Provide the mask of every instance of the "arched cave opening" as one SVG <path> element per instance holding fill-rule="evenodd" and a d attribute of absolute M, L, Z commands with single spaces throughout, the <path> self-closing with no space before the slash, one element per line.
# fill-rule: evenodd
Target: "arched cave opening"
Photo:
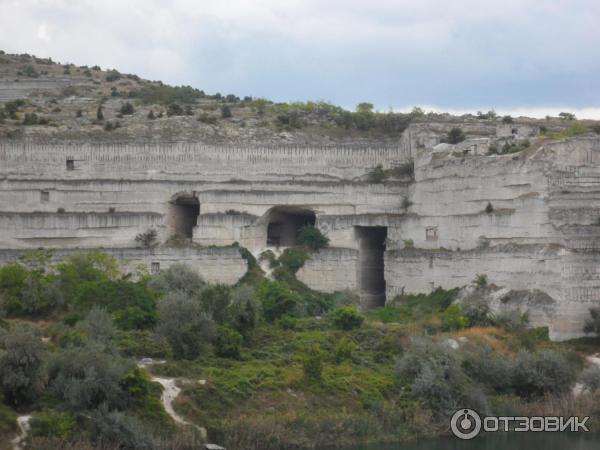
<path fill-rule="evenodd" d="M 182 236 L 192 240 L 193 237 L 193 230 L 197 223 L 200 210 L 200 205 L 198 199 L 192 194 L 178 195 L 174 200 L 171 201 L 170 214 L 173 234 Z"/>
<path fill-rule="evenodd" d="M 361 304 L 366 308 L 371 308 L 385 305 L 386 295 L 386 286 L 384 260 L 385 244 L 387 237 L 387 227 L 368 226 L 356 226 L 355 231 L 359 246 L 359 254 L 358 275 Z"/>
<path fill-rule="evenodd" d="M 307 208 L 287 206 L 281 206 L 272 208 L 268 214 L 267 237 L 267 246 L 293 246 L 297 244 L 297 239 L 301 228 L 306 225 L 315 225 L 316 219 L 315 212 Z"/>

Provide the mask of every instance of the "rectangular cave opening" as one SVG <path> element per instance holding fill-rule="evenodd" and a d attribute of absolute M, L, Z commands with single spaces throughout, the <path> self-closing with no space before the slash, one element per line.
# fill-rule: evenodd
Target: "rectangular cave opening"
<path fill-rule="evenodd" d="M 386 288 L 384 259 L 385 245 L 387 237 L 387 227 L 375 226 L 356 226 L 355 231 L 359 246 L 359 254 L 358 275 L 361 304 L 364 308 L 373 308 L 385 305 L 386 295 Z"/>
<path fill-rule="evenodd" d="M 192 195 L 181 195 L 174 200 L 171 204 L 171 211 L 170 211 L 174 228 L 174 234 L 189 239 L 193 239 L 193 229 L 197 226 L 199 213 L 200 213 L 200 205 L 198 199 Z"/>

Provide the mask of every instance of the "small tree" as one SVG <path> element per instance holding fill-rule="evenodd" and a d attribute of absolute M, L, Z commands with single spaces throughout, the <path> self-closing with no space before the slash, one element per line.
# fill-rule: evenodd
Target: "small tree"
<path fill-rule="evenodd" d="M 102 121 L 104 118 L 102 105 L 98 105 L 96 114 L 97 120 Z"/>
<path fill-rule="evenodd" d="M 302 364 L 305 381 L 311 382 L 320 381 L 322 377 L 324 354 L 319 345 L 314 343 L 302 356 Z"/>
<path fill-rule="evenodd" d="M 486 206 L 485 211 L 487 214 L 491 214 L 494 210 L 493 205 L 492 206 L 491 202 L 487 202 L 489 203 Z"/>
<path fill-rule="evenodd" d="M 219 326 L 217 330 L 217 335 L 215 341 L 215 352 L 218 356 L 236 359 L 240 357 L 240 351 L 242 340 L 242 335 L 238 332 L 226 326 Z"/>
<path fill-rule="evenodd" d="M 298 242 L 299 244 L 308 248 L 311 250 L 315 251 L 325 247 L 329 244 L 329 238 L 325 235 L 316 227 L 312 225 L 307 224 L 302 227 L 299 232 L 298 237 Z"/>
<path fill-rule="evenodd" d="M 147 118 L 151 120 L 155 119 L 155 116 L 153 110 L 150 110 L 150 111 L 147 116 Z"/>
<path fill-rule="evenodd" d="M 381 164 L 379 164 L 369 171 L 368 176 L 368 180 L 373 183 L 380 183 L 384 181 L 386 177 L 386 174 Z"/>
<path fill-rule="evenodd" d="M 196 299 L 192 299 L 182 292 L 174 292 L 169 294 L 159 303 L 159 318 L 157 332 L 170 344 L 174 358 L 195 359 L 204 351 L 215 335 L 215 326 L 213 321 L 209 319 L 203 311 L 200 304 Z"/>
<path fill-rule="evenodd" d="M 224 118 L 228 118 L 232 117 L 232 113 L 230 107 L 227 105 L 222 105 L 221 108 L 221 117 Z"/>
<path fill-rule="evenodd" d="M 467 138 L 466 137 L 462 129 L 457 127 L 454 127 L 448 132 L 446 137 L 443 141 L 450 144 L 457 144 L 465 140 Z"/>
<path fill-rule="evenodd" d="M 45 384 L 44 357 L 43 344 L 39 338 L 32 330 L 25 327 L 20 326 L 8 332 L 5 332 L 1 338 L 2 348 L 0 352 L 0 381 L 5 399 L 12 405 L 20 405 L 32 401 L 42 390 Z"/>
<path fill-rule="evenodd" d="M 591 333 L 600 334 L 600 308 L 594 307 L 589 310 L 591 318 L 586 319 L 584 327 L 584 333 Z"/>
<path fill-rule="evenodd" d="M 134 113 L 134 109 L 133 105 L 129 102 L 125 102 L 127 103 L 122 104 L 120 110 L 121 114 L 124 115 L 131 115 Z"/>
<path fill-rule="evenodd" d="M 576 118 L 575 114 L 567 112 L 560 112 L 559 115 L 558 115 L 561 120 L 571 121 L 576 119 Z"/>
<path fill-rule="evenodd" d="M 502 122 L 505 124 L 512 124 L 513 122 L 513 118 L 509 115 L 505 115 L 504 117 L 503 115 Z"/>
<path fill-rule="evenodd" d="M 257 289 L 257 296 L 261 304 L 263 317 L 269 322 L 273 322 L 285 315 L 295 316 L 301 300 L 298 295 L 289 290 L 287 284 L 277 281 L 262 280 Z"/>
<path fill-rule="evenodd" d="M 330 316 L 334 325 L 338 328 L 345 330 L 349 330 L 360 327 L 364 321 L 364 317 L 360 313 L 356 307 L 352 305 L 346 305 L 348 306 L 343 306 L 333 311 Z"/>
<path fill-rule="evenodd" d="M 139 234 L 135 237 L 135 241 L 142 245 L 142 247 L 147 248 L 151 248 L 157 245 L 157 233 L 155 229 L 151 229 L 147 231 Z"/>

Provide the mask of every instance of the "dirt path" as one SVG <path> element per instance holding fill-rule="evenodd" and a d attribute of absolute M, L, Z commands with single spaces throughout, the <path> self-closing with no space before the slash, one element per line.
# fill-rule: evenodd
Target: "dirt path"
<path fill-rule="evenodd" d="M 29 422 L 31 418 L 31 415 L 17 416 L 17 422 L 19 430 L 18 436 L 14 438 L 11 442 L 14 450 L 22 450 L 30 428 Z"/>

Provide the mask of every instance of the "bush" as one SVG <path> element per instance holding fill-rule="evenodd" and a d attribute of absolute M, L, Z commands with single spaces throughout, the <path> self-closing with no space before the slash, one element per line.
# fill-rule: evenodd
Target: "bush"
<path fill-rule="evenodd" d="M 360 313 L 356 307 L 352 305 L 347 305 L 336 309 L 329 315 L 335 327 L 345 330 L 349 330 L 360 327 L 364 321 L 364 317 Z"/>
<path fill-rule="evenodd" d="M 39 338 L 32 330 L 23 326 L 19 326 L 11 330 L 3 333 L 0 339 L 2 347 L 0 351 L 0 381 L 5 400 L 10 404 L 16 406 L 31 402 L 41 393 L 45 385 L 44 354 L 43 344 Z"/>
<path fill-rule="evenodd" d="M 199 299 L 203 313 L 217 323 L 222 324 L 227 320 L 227 309 L 230 303 L 230 289 L 227 285 L 218 284 L 216 285 L 209 285 L 204 288 L 199 297 Z"/>
<path fill-rule="evenodd" d="M 243 335 L 248 335 L 256 326 L 259 316 L 259 304 L 254 295 L 254 288 L 246 284 L 242 284 L 231 291 L 231 301 L 227 311 L 228 321 L 234 329 L 238 331 Z"/>
<path fill-rule="evenodd" d="M 107 82 L 111 82 L 119 80 L 121 78 L 121 74 L 116 70 L 112 70 L 108 72 L 106 76 L 106 80 Z"/>
<path fill-rule="evenodd" d="M 157 333 L 163 337 L 169 344 L 175 358 L 194 359 L 204 352 L 208 344 L 213 340 L 215 333 L 215 324 L 202 310 L 200 303 L 180 291 L 169 293 L 159 304 Z"/>
<path fill-rule="evenodd" d="M 435 343 L 428 339 L 415 339 L 409 350 L 400 359 L 396 367 L 396 372 L 401 381 L 406 382 L 411 386 L 412 394 L 427 405 L 437 416 L 443 416 L 449 414 L 464 406 L 467 395 L 471 390 L 470 381 L 462 369 L 458 353 L 447 346 Z M 469 406 L 478 409 L 475 405 L 470 404 Z"/>
<path fill-rule="evenodd" d="M 485 211 L 486 214 L 490 214 L 494 212 L 494 209 L 492 204 L 490 203 L 492 202 L 488 202 L 486 206 Z"/>
<path fill-rule="evenodd" d="M 63 438 L 69 435 L 74 430 L 76 423 L 75 418 L 70 414 L 46 409 L 40 412 L 35 412 L 32 416 L 30 422 L 30 432 L 33 437 L 58 437 Z"/>
<path fill-rule="evenodd" d="M 136 235 L 135 240 L 137 242 L 144 248 L 151 248 L 157 245 L 157 233 L 155 229 L 151 229 L 147 231 Z"/>
<path fill-rule="evenodd" d="M 278 262 L 281 266 L 291 274 L 295 274 L 304 264 L 309 258 L 305 251 L 301 249 L 295 248 L 289 248 L 285 249 L 281 256 L 279 257 Z"/>
<path fill-rule="evenodd" d="M 281 329 L 288 330 L 294 330 L 298 328 L 299 324 L 298 318 L 287 315 L 285 315 L 281 317 L 281 318 L 277 320 L 277 324 Z"/>
<path fill-rule="evenodd" d="M 327 246 L 329 243 L 329 238 L 323 234 L 319 229 L 312 225 L 304 225 L 300 230 L 298 236 L 298 242 L 299 244 L 308 248 L 313 251 L 316 251 Z"/>
<path fill-rule="evenodd" d="M 217 334 L 215 342 L 215 352 L 218 356 L 236 359 L 240 357 L 240 350 L 242 342 L 242 335 L 238 332 L 226 326 L 219 326 L 217 330 Z"/>
<path fill-rule="evenodd" d="M 37 269 L 29 270 L 20 264 L 10 263 L 0 268 L 0 304 L 2 308 L 9 316 L 38 318 L 45 316 L 63 305 L 64 300 L 57 277 L 52 274 L 46 274 L 43 269 Z"/>
<path fill-rule="evenodd" d="M 232 113 L 230 107 L 227 105 L 222 105 L 221 108 L 221 117 L 224 118 L 228 118 L 232 117 Z"/>
<path fill-rule="evenodd" d="M 461 307 L 457 304 L 451 304 L 442 314 L 442 330 L 445 331 L 457 330 L 465 328 L 469 326 L 469 322 L 467 318 L 462 315 Z"/>
<path fill-rule="evenodd" d="M 483 288 L 487 286 L 488 284 L 488 279 L 486 274 L 477 274 L 476 278 L 475 279 L 475 285 L 480 288 Z"/>
<path fill-rule="evenodd" d="M 321 348 L 318 344 L 314 344 L 302 355 L 301 360 L 303 369 L 304 379 L 309 382 L 321 381 L 322 377 L 324 354 Z"/>
<path fill-rule="evenodd" d="M 368 181 L 372 182 L 373 183 L 380 183 L 384 181 L 387 177 L 387 176 L 381 164 L 379 164 L 369 171 L 368 176 Z"/>
<path fill-rule="evenodd" d="M 135 368 L 134 362 L 119 357 L 113 349 L 88 340 L 81 346 L 71 346 L 53 355 L 48 368 L 50 378 L 49 391 L 65 410 L 72 412 L 81 412 L 93 410 L 103 405 L 109 409 L 118 409 L 126 407 L 131 401 L 131 397 L 122 386 L 122 381 L 126 374 Z"/>
<path fill-rule="evenodd" d="M 184 111 L 182 107 L 177 103 L 172 103 L 167 106 L 167 116 L 180 116 L 184 115 Z"/>
<path fill-rule="evenodd" d="M 596 392 L 600 387 L 600 367 L 595 365 L 584 369 L 581 373 L 579 377 L 579 381 L 588 389 L 592 392 Z"/>
<path fill-rule="evenodd" d="M 546 350 L 535 353 L 532 353 L 526 350 L 522 350 L 515 356 L 513 371 L 513 384 L 516 392 L 523 397 L 528 397 L 541 396 L 547 393 L 554 393 L 563 392 L 569 389 L 576 379 L 576 369 L 573 365 L 567 358 L 565 354 L 552 350 Z"/>
<path fill-rule="evenodd" d="M 464 358 L 463 365 L 465 372 L 473 379 L 494 389 L 498 392 L 506 392 L 511 386 L 511 379 L 514 367 L 512 361 L 508 358 L 495 352 L 487 345 L 481 345 L 466 353 Z"/>
<path fill-rule="evenodd" d="M 453 127 L 447 134 L 447 136 L 441 141 L 451 144 L 457 144 L 465 140 L 466 138 L 465 134 L 464 134 L 463 130 L 457 127 Z"/>
<path fill-rule="evenodd" d="M 490 314 L 490 308 L 488 303 L 480 297 L 471 297 L 464 301 L 461 305 L 462 314 L 471 326 L 485 326 L 490 325 L 491 321 Z"/>
<path fill-rule="evenodd" d="M 87 310 L 95 306 L 104 308 L 113 315 L 116 325 L 123 329 L 140 329 L 152 327 L 156 322 L 157 317 L 155 296 L 143 283 L 134 283 L 123 280 L 116 281 L 106 280 L 104 281 L 83 283 L 78 287 L 74 302 L 75 306 L 81 310 Z"/>
<path fill-rule="evenodd" d="M 273 322 L 285 315 L 294 316 L 298 314 L 299 307 L 301 300 L 297 294 L 292 292 L 284 282 L 264 280 L 258 285 L 257 292 L 257 297 L 261 303 L 262 315 L 269 322 Z"/>
<path fill-rule="evenodd" d="M 334 359 L 336 363 L 340 363 L 346 360 L 350 360 L 354 354 L 358 349 L 357 345 L 352 341 L 346 337 L 342 337 L 337 343 L 335 347 L 334 354 Z"/>
<path fill-rule="evenodd" d="M 600 308 L 595 307 L 590 309 L 589 312 L 591 317 L 586 320 L 583 329 L 585 333 L 591 333 L 600 334 Z"/>
<path fill-rule="evenodd" d="M 123 115 L 130 115 L 134 114 L 134 109 L 133 105 L 129 102 L 125 102 L 127 103 L 122 104 L 120 109 L 120 113 Z"/>
<path fill-rule="evenodd" d="M 154 276 L 149 283 L 149 287 L 163 294 L 165 294 L 177 291 L 182 292 L 189 296 L 199 295 L 206 285 L 206 284 L 199 274 L 190 267 L 184 264 L 179 263 L 171 265 L 168 269 L 162 271 Z"/>
<path fill-rule="evenodd" d="M 104 118 L 103 110 L 102 105 L 98 105 L 96 113 L 96 117 L 98 121 L 102 121 Z"/>

